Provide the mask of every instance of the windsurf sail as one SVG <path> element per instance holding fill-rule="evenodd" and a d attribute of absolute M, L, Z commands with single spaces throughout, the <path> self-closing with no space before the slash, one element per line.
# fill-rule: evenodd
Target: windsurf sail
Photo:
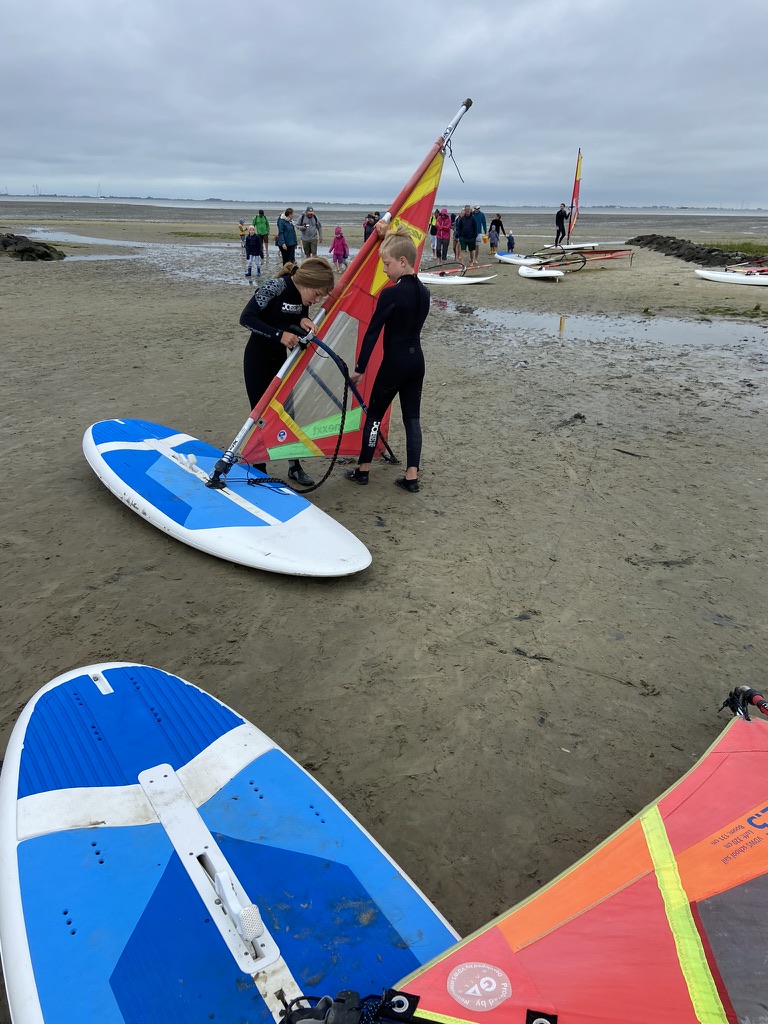
<path fill-rule="evenodd" d="M 288 360 L 251 414 L 253 424 L 242 445 L 242 457 L 250 462 L 334 455 L 340 435 L 339 456 L 359 455 L 365 410 L 381 359 L 381 345 L 377 345 L 357 394 L 350 392 L 349 408 L 343 407 L 344 381 L 337 362 L 342 359 L 351 373 L 381 289 L 389 283 L 379 261 L 380 236 L 373 231 L 323 304 L 315 319 L 317 337 L 326 348 L 310 343 L 296 358 Z M 419 261 L 427 233 L 445 158 L 453 132 L 472 101 L 467 99 L 383 216 L 394 228 L 405 224 L 417 247 Z M 388 415 L 379 432 L 387 437 Z M 385 448 L 380 440 L 376 455 L 380 455 Z"/>
<path fill-rule="evenodd" d="M 741 686 L 723 703 L 737 714 L 704 756 L 679 782 L 590 854 L 543 889 L 399 983 L 397 988 L 420 1000 L 412 1021 L 439 1021 L 445 1024 L 739 1024 L 766 1024 L 768 1017 L 766 961 L 768 888 L 768 720 L 749 720 L 749 707 L 768 715 L 768 703 L 755 691 Z"/>
<path fill-rule="evenodd" d="M 582 169 L 582 154 L 579 148 L 577 159 L 574 182 L 571 200 L 567 236 L 566 242 L 569 243 L 579 214 L 579 199 Z"/>

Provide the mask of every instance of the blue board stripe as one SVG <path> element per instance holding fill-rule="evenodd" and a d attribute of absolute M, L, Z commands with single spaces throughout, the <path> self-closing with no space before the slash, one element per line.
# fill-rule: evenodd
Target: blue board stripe
<path fill-rule="evenodd" d="M 115 692 L 102 694 L 87 673 L 61 684 L 39 698 L 29 721 L 20 763 L 18 797 L 67 788 L 134 785 L 142 769 L 167 762 L 177 770 L 225 733 L 242 724 L 243 719 L 209 695 L 160 670 L 138 666 L 105 670 L 105 676 Z"/>
<path fill-rule="evenodd" d="M 273 524 L 251 509 L 242 507 L 217 490 L 208 488 L 198 477 L 190 473 L 172 460 L 152 449 L 130 448 L 102 451 L 99 455 L 112 472 L 129 487 L 170 520 L 191 531 L 216 528 L 259 527 L 269 528 Z M 244 467 L 236 466 L 228 475 L 228 488 L 265 512 L 269 517 L 282 523 L 288 522 L 309 506 L 307 499 L 288 488 L 269 486 L 248 486 Z M 97 422 L 90 428 L 94 442 L 98 445 L 117 443 L 137 444 L 150 439 L 164 440 L 178 433 L 167 427 L 142 420 L 110 421 Z M 201 470 L 209 476 L 221 454 L 220 450 L 198 439 L 191 438 L 174 446 L 174 451 L 185 456 L 194 455 Z"/>

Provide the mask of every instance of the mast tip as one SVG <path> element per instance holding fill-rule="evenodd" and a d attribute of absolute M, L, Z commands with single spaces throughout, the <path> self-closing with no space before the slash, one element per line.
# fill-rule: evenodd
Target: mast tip
<path fill-rule="evenodd" d="M 467 98 L 466 100 L 465 98 L 464 104 L 463 104 L 467 109 L 471 107 L 473 102 L 471 98 Z"/>

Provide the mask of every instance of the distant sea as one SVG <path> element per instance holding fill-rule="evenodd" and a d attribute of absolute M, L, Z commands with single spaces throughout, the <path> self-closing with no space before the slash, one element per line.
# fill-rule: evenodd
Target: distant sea
<path fill-rule="evenodd" d="M 90 204 L 104 202 L 115 205 L 140 206 L 149 206 L 158 208 L 224 210 L 232 212 L 262 208 L 266 210 L 280 210 L 292 205 L 295 210 L 299 211 L 312 204 L 319 212 L 323 210 L 353 214 L 370 210 L 386 211 L 389 200 L 377 203 L 349 203 L 315 200 L 291 201 L 265 200 L 185 200 L 164 198 L 64 196 L 54 195 L 20 196 L 0 194 L 0 202 Z M 626 206 L 594 206 L 580 205 L 581 214 L 591 213 L 603 215 L 629 216 L 636 214 L 647 216 L 672 216 L 679 217 L 712 216 L 745 217 L 768 216 L 768 209 L 732 209 L 716 207 L 677 207 L 655 206 L 636 207 Z M 543 206 L 511 206 L 487 203 L 482 206 L 485 212 L 499 213 L 508 215 L 539 214 L 555 208 L 558 204 Z M 445 201 L 439 198 L 438 205 L 446 205 L 450 208 L 459 208 L 461 203 Z"/>

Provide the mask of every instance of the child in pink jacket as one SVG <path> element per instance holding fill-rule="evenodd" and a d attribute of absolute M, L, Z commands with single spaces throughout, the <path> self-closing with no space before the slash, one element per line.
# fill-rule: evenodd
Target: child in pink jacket
<path fill-rule="evenodd" d="M 349 255 L 349 248 L 344 237 L 341 227 L 337 226 L 334 232 L 334 238 L 329 250 L 332 259 L 334 270 L 339 273 L 345 269 Z"/>

